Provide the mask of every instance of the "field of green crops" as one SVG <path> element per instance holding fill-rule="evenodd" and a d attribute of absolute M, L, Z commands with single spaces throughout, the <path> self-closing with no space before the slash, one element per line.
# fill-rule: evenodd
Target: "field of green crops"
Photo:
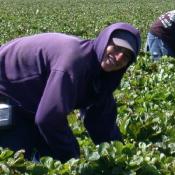
<path fill-rule="evenodd" d="M 77 117 L 77 111 L 73 112 L 69 118 L 70 125 L 79 142 L 81 149 L 81 155 L 80 159 L 73 159 L 63 164 L 56 160 L 54 160 L 50 157 L 42 157 L 40 163 L 36 163 L 24 160 L 24 150 L 15 151 L 0 147 L 0 174 L 3 175 L 175 175 L 175 59 L 165 56 L 158 62 L 152 62 L 150 58 L 149 54 L 145 54 L 141 51 L 137 63 L 130 68 L 123 78 L 120 88 L 116 90 L 114 94 L 119 106 L 118 111 L 118 119 L 119 126 L 124 137 L 124 144 L 117 142 L 105 143 L 95 146 L 90 139 L 82 123 Z M 162 13 L 166 11 L 175 9 L 175 4 L 173 0 L 74 0 L 0 0 L 0 44 L 16 37 L 44 32 L 62 32 L 79 36 L 83 38 L 95 38 L 102 28 L 114 22 L 127 22 L 132 24 L 141 31 L 142 41 L 142 49 L 143 49 L 147 31 L 152 21 Z"/>

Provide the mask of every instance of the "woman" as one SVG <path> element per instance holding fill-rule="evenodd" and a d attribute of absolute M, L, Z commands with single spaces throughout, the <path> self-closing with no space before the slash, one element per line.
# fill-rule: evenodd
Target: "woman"
<path fill-rule="evenodd" d="M 67 35 L 60 33 L 44 33 L 15 39 L 5 44 L 0 47 L 0 68 L 1 72 L 0 89 L 0 93 L 2 97 L 7 99 L 13 107 L 12 117 L 13 121 L 12 126 L 0 131 L 0 146 L 7 147 L 16 150 L 23 148 L 26 152 L 26 158 L 30 159 L 34 148 L 35 148 L 41 156 L 50 156 L 63 162 L 68 160 L 73 157 L 78 158 L 80 153 L 78 143 L 71 130 L 68 124 L 67 117 L 69 113 L 75 109 L 80 109 L 81 113 L 84 117 L 84 124 L 90 136 L 96 145 L 106 141 L 117 140 L 121 140 L 121 136 L 116 121 L 116 104 L 112 94 L 119 84 L 128 67 L 136 60 L 140 47 L 140 36 L 139 31 L 129 24 L 125 23 L 116 23 L 107 27 L 93 40 L 84 40 L 74 36 Z"/>

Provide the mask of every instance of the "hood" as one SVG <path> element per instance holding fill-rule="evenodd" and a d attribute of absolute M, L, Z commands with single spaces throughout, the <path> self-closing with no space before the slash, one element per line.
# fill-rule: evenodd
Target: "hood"
<path fill-rule="evenodd" d="M 121 23 L 115 23 L 103 29 L 98 36 L 94 41 L 93 45 L 97 56 L 98 61 L 101 63 L 105 49 L 107 46 L 108 42 L 110 38 L 113 33 L 114 32 L 118 30 L 124 30 L 129 32 L 134 35 L 134 36 L 136 40 L 137 46 L 137 50 L 136 54 L 134 58 L 135 61 L 141 46 L 141 40 L 139 31 L 131 25 L 127 23 L 119 22 Z"/>
<path fill-rule="evenodd" d="M 112 34 L 117 30 L 125 30 L 131 32 L 136 39 L 137 47 L 136 53 L 134 57 L 132 62 L 131 62 L 125 67 L 117 71 L 107 72 L 105 72 L 102 70 L 101 69 L 100 78 L 98 78 L 94 84 L 95 84 L 100 94 L 101 93 L 108 93 L 106 94 L 113 92 L 120 84 L 122 78 L 124 74 L 130 65 L 135 61 L 140 49 L 141 45 L 141 40 L 139 31 L 131 25 L 127 23 L 125 23 L 119 22 L 121 23 L 116 23 L 109 26 L 102 30 L 98 36 L 93 42 L 93 48 L 95 52 L 99 63 L 101 63 L 105 49 L 106 49 L 107 45 Z"/>

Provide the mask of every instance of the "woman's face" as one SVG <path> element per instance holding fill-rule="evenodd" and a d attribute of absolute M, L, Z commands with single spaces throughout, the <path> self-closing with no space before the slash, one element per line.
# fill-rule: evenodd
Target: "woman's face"
<path fill-rule="evenodd" d="M 121 69 L 127 66 L 131 59 L 133 55 L 132 51 L 126 48 L 119 46 L 115 45 L 112 40 L 111 40 L 108 45 L 105 51 L 101 64 L 102 69 L 107 72 L 116 71 Z"/>

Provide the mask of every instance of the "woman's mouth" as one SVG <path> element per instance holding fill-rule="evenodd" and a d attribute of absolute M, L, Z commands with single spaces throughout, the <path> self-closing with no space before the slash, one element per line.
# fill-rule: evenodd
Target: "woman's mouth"
<path fill-rule="evenodd" d="M 114 59 L 111 55 L 109 55 L 107 60 L 108 64 L 111 63 L 109 64 L 116 65 L 116 61 Z M 109 61 L 109 62 L 108 63 L 108 61 Z"/>

